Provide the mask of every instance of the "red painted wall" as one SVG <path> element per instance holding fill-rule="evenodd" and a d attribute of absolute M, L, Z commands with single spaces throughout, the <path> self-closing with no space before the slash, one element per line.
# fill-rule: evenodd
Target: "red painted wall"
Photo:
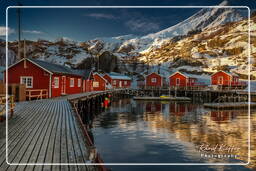
<path fill-rule="evenodd" d="M 163 86 L 162 85 L 162 77 L 159 75 L 155 73 L 152 73 L 146 76 L 146 86 L 159 87 Z M 152 78 L 156 78 L 156 82 L 152 82 Z"/>
<path fill-rule="evenodd" d="M 23 76 L 29 76 L 33 77 L 33 88 L 27 88 L 30 89 L 47 89 L 49 93 L 49 82 L 50 74 L 32 63 L 28 61 L 26 61 L 26 68 L 24 68 L 24 61 L 23 61 L 8 69 L 8 84 L 20 84 L 20 77 Z M 4 80 L 6 80 L 5 78 Z"/>
<path fill-rule="evenodd" d="M 52 97 L 57 97 L 62 95 L 62 93 L 67 94 L 73 94 L 80 93 L 82 92 L 82 78 L 79 76 L 77 76 L 65 75 L 66 77 L 64 78 L 62 77 L 63 75 L 55 74 L 53 74 L 52 77 Z M 54 87 L 54 78 L 59 78 L 59 87 L 57 88 Z M 70 78 L 74 78 L 74 85 L 72 88 L 70 85 Z M 78 85 L 78 79 L 80 79 L 81 80 L 81 84 L 79 88 Z M 62 90 L 65 89 L 65 91 Z M 65 79 L 66 78 L 66 82 Z"/>
<path fill-rule="evenodd" d="M 223 85 L 227 86 L 231 84 L 232 77 L 228 74 L 224 72 L 220 71 L 218 72 L 217 72 L 211 76 L 211 84 L 214 85 Z M 223 84 L 219 83 L 219 81 L 218 81 L 221 76 L 223 79 Z"/>
<path fill-rule="evenodd" d="M 177 73 L 169 77 L 169 85 L 172 86 L 186 87 L 187 85 L 187 87 L 190 86 L 194 86 L 196 83 L 196 79 L 194 78 L 188 78 L 188 79 L 183 75 L 179 73 Z M 181 84 L 177 85 L 177 81 L 175 80 L 180 79 L 180 83 Z"/>
<path fill-rule="evenodd" d="M 102 91 L 106 90 L 106 83 L 105 79 L 97 74 L 93 74 L 93 91 Z M 98 82 L 98 87 L 95 87 L 96 83 L 94 82 Z"/>
<path fill-rule="evenodd" d="M 89 92 L 93 91 L 93 86 L 92 88 L 93 82 L 93 80 L 88 80 L 90 79 L 86 80 L 83 80 L 83 92 Z"/>
<path fill-rule="evenodd" d="M 112 79 L 109 75 L 105 74 L 103 77 L 104 78 L 111 84 L 113 88 L 120 88 L 120 83 L 121 85 L 121 87 L 124 88 L 129 88 L 131 85 L 131 80 L 114 79 Z M 115 80 L 115 85 L 114 83 Z M 126 80 L 126 85 L 125 83 Z"/>

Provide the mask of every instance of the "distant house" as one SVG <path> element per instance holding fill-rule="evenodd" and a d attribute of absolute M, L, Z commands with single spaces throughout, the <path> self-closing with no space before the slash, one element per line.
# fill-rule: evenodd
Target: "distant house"
<path fill-rule="evenodd" d="M 83 74 L 76 71 L 65 66 L 54 64 L 44 61 L 28 58 L 24 58 L 16 63 L 8 67 L 8 84 L 25 84 L 27 90 L 43 90 L 47 91 L 48 97 L 56 97 L 67 94 L 82 93 L 82 84 Z M 5 80 L 6 82 L 6 77 Z"/>
<path fill-rule="evenodd" d="M 120 74 L 115 72 L 109 72 L 111 73 L 107 73 L 102 76 L 110 83 L 113 88 L 129 88 L 131 85 L 131 78 L 125 75 Z"/>
<path fill-rule="evenodd" d="M 136 81 L 137 83 L 137 87 L 140 88 L 146 87 L 145 86 L 145 77 L 141 75 L 139 76 L 138 77 Z"/>
<path fill-rule="evenodd" d="M 149 73 L 151 74 L 145 76 L 145 83 L 146 81 L 145 85 L 148 87 L 161 87 L 163 84 L 163 77 L 161 75 L 154 72 L 153 73 Z"/>
<path fill-rule="evenodd" d="M 108 82 L 101 74 L 97 73 L 93 73 L 93 91 L 105 91 L 107 89 L 108 83 Z"/>
<path fill-rule="evenodd" d="M 197 78 L 196 80 L 196 78 L 188 74 L 183 73 L 179 72 L 176 72 L 172 74 L 169 77 L 169 83 L 170 87 L 190 87 L 195 85 L 196 83 Z"/>
<path fill-rule="evenodd" d="M 237 74 L 223 71 L 219 71 L 211 75 L 211 83 L 212 85 L 229 86 L 238 86 L 242 84 L 239 80 L 239 76 Z"/>

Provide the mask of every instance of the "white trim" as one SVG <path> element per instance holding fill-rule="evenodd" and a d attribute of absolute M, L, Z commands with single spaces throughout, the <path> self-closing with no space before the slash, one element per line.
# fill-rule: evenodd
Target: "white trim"
<path fill-rule="evenodd" d="M 28 58 L 24 58 L 14 64 L 11 65 L 7 68 L 9 69 L 21 62 L 25 60 L 27 60 L 33 64 L 46 71 L 51 74 L 54 74 L 52 72 L 48 70 L 37 64 Z"/>
<path fill-rule="evenodd" d="M 191 78 L 193 77 L 189 77 L 182 73 L 178 71 L 176 71 L 176 72 L 170 75 L 169 78 L 178 73 L 182 75 L 187 78 Z"/>
<path fill-rule="evenodd" d="M 52 74 L 50 74 L 49 81 L 49 96 L 51 99 L 52 95 Z"/>

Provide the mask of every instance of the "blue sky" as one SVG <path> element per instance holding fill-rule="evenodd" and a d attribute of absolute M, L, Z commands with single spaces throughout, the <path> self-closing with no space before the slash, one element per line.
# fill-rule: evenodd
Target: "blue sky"
<path fill-rule="evenodd" d="M 22 38 L 34 40 L 41 39 L 54 40 L 61 37 L 65 37 L 79 41 L 83 41 L 99 37 L 109 37 L 129 34 L 140 35 L 145 35 L 149 33 L 156 32 L 176 24 L 192 15 L 200 9 L 127 9 L 123 8 L 119 9 L 92 9 L 82 8 L 80 9 L 21 9 L 21 18 Z M 64 6 L 71 5 L 81 5 L 85 6 L 90 5 L 96 6 L 101 5 L 105 6 L 120 5 L 118 6 L 131 5 L 170 5 L 181 6 L 200 5 L 205 6 L 212 5 L 216 5 L 222 2 L 222 0 L 213 0 L 209 1 L 205 0 L 190 1 L 184 0 L 162 0 L 164 1 L 155 0 L 86 0 L 88 1 L 80 0 L 73 1 L 69 0 L 49 0 L 20 0 L 19 2 L 23 5 L 27 6 L 38 5 L 46 6 L 53 5 L 60 5 Z M 13 40 L 17 39 L 17 9 L 9 9 L 8 13 L 9 17 L 9 39 Z M 232 0 L 230 5 L 246 5 L 255 10 L 256 1 L 244 0 Z M 10 0 L 8 1 L 0 1 L 1 11 L 4 11 L 7 6 L 17 5 L 17 0 Z M 5 27 L 5 14 L 0 16 L 0 38 L 4 38 L 3 28 Z"/>

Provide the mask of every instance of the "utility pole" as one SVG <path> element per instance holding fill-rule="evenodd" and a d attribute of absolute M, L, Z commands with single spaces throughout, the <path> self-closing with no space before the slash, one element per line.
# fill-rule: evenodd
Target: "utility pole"
<path fill-rule="evenodd" d="M 17 10 L 17 18 L 18 32 L 18 60 L 22 59 L 21 58 L 21 50 L 20 52 L 21 45 L 21 41 L 20 43 L 21 37 L 21 11 L 19 7 Z M 22 6 L 21 5 L 18 1 L 18 6 Z"/>

